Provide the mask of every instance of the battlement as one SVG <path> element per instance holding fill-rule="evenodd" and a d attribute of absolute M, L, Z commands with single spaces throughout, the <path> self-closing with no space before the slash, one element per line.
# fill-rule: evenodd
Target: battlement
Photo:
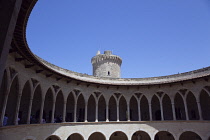
<path fill-rule="evenodd" d="M 91 63 L 94 65 L 96 63 L 100 63 L 100 62 L 105 60 L 114 62 L 121 66 L 122 62 L 122 60 L 119 56 L 115 55 L 113 55 L 111 51 L 104 51 L 104 54 L 101 54 L 99 53 L 91 59 Z"/>

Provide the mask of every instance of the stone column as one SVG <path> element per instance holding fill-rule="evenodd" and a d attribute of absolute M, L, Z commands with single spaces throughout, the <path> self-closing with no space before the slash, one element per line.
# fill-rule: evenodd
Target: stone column
<path fill-rule="evenodd" d="M 203 120 L 202 112 L 201 108 L 200 101 L 196 101 L 197 103 L 199 116 L 199 120 Z"/>
<path fill-rule="evenodd" d="M 3 126 L 3 121 L 5 114 L 7 102 L 8 100 L 9 90 L 7 89 L 5 94 L 5 98 L 3 102 L 2 112 L 1 117 L 0 126 Z"/>
<path fill-rule="evenodd" d="M 162 101 L 160 101 L 160 105 L 161 113 L 161 120 L 163 121 L 164 120 L 163 107 Z"/>
<path fill-rule="evenodd" d="M 175 105 L 173 101 L 171 103 L 172 107 L 173 119 L 174 120 L 176 120 L 176 118 Z"/>
<path fill-rule="evenodd" d="M 152 106 L 150 102 L 149 104 L 149 113 L 150 121 L 154 120 L 152 118 L 152 107 L 150 106 Z"/>
<path fill-rule="evenodd" d="M 33 97 L 30 98 L 30 99 L 28 111 L 27 120 L 27 124 L 30 124 L 31 114 L 32 105 L 33 101 Z"/>
<path fill-rule="evenodd" d="M 109 122 L 109 103 L 107 103 L 106 106 L 106 122 Z"/>
<path fill-rule="evenodd" d="M 4 71 L 6 65 L 6 61 L 8 56 L 9 50 L 12 47 L 10 46 L 13 36 L 14 31 L 16 24 L 16 20 L 17 22 L 18 15 L 22 2 L 22 0 L 1 0 L 0 3 L 0 13 L 1 21 L 0 32 L 1 30 L 0 37 L 0 67 L 0 85 L 1 85 L 3 77 Z"/>
<path fill-rule="evenodd" d="M 188 111 L 186 100 L 185 98 L 184 100 L 184 104 L 186 116 L 186 120 L 189 120 Z"/>
<path fill-rule="evenodd" d="M 119 122 L 119 102 L 117 100 L 117 122 Z"/>
<path fill-rule="evenodd" d="M 127 121 L 130 121 L 130 106 L 128 102 L 127 105 Z"/>
<path fill-rule="evenodd" d="M 55 110 L 55 107 L 56 101 L 53 101 L 52 112 L 51 123 L 54 123 Z"/>
<path fill-rule="evenodd" d="M 74 122 L 77 122 L 77 99 L 75 100 L 74 113 Z"/>
<path fill-rule="evenodd" d="M 41 103 L 40 114 L 39 119 L 39 123 L 44 123 L 42 121 L 43 117 L 44 103 L 45 99 L 43 99 Z M 45 121 L 46 121 L 46 120 L 45 119 Z"/>
<path fill-rule="evenodd" d="M 63 108 L 63 118 L 62 122 L 66 122 L 66 107 L 67 101 L 64 101 Z"/>
<path fill-rule="evenodd" d="M 19 115 L 18 117 L 19 111 L 20 103 L 22 95 L 23 94 L 18 94 L 16 106 L 15 118 L 14 123 L 16 125 L 18 125 L 18 121 Z M 19 92 L 21 91 L 23 90 L 19 90 Z"/>
<path fill-rule="evenodd" d="M 98 122 L 98 102 L 97 100 L 96 107 L 96 113 L 95 118 L 96 118 L 95 122 Z"/>
<path fill-rule="evenodd" d="M 141 115 L 140 104 L 140 100 L 138 100 L 138 120 L 141 121 Z"/>
<path fill-rule="evenodd" d="M 85 102 L 85 118 L 84 122 L 88 122 L 87 119 L 87 112 L 88 106 L 88 102 L 89 101 Z"/>

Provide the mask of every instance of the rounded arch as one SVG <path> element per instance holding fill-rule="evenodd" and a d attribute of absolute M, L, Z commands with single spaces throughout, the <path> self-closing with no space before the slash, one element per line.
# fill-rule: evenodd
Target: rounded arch
<path fill-rule="evenodd" d="M 198 108 L 197 104 L 196 99 L 193 93 L 189 91 L 187 95 L 186 100 L 188 110 L 189 120 L 199 120 L 199 115 Z"/>
<path fill-rule="evenodd" d="M 131 140 L 151 140 L 150 136 L 149 135 L 149 134 L 144 131 L 136 131 L 132 136 Z"/>
<path fill-rule="evenodd" d="M 47 138 L 44 140 L 61 140 L 58 136 L 54 135 L 52 135 Z"/>
<path fill-rule="evenodd" d="M 96 132 L 92 133 L 89 137 L 88 140 L 106 140 L 106 138 L 104 134 L 100 132 Z"/>
<path fill-rule="evenodd" d="M 103 95 L 102 94 L 99 98 L 98 103 L 98 121 L 106 121 L 106 101 Z"/>
<path fill-rule="evenodd" d="M 184 105 L 183 97 L 178 93 L 177 92 L 174 99 L 175 107 L 176 119 L 179 120 L 186 120 L 186 113 Z"/>
<path fill-rule="evenodd" d="M 115 100 L 114 96 L 110 96 L 112 97 L 109 99 L 109 121 L 116 121 L 117 119 L 117 111 L 116 98 Z"/>
<path fill-rule="evenodd" d="M 202 140 L 200 136 L 194 132 L 190 131 L 185 131 L 187 132 L 184 132 L 180 135 L 179 140 Z"/>
<path fill-rule="evenodd" d="M 91 94 L 88 100 L 88 111 L 87 109 L 88 114 L 87 118 L 88 122 L 94 122 L 96 119 L 96 102 L 95 97 Z"/>
<path fill-rule="evenodd" d="M 67 98 L 66 111 L 66 122 L 73 122 L 74 120 L 74 118 L 75 114 L 74 116 L 75 110 L 75 98 L 73 93 L 71 92 L 70 92 Z"/>
<path fill-rule="evenodd" d="M 169 132 L 167 131 L 160 131 L 156 133 L 154 140 L 175 140 L 174 136 Z"/>
<path fill-rule="evenodd" d="M 64 100 L 64 96 L 62 90 L 60 90 L 57 95 L 56 98 L 55 107 L 55 111 L 54 116 L 56 124 L 57 123 L 61 123 L 63 120 L 63 114 Z"/>
<path fill-rule="evenodd" d="M 202 116 L 204 120 L 210 120 L 210 107 L 209 109 L 210 103 L 210 97 L 208 93 L 204 90 L 203 89 L 200 93 L 200 102 L 201 108 Z"/>
<path fill-rule="evenodd" d="M 77 100 L 77 112 L 76 119 L 77 117 L 77 122 L 84 122 L 85 116 L 85 101 L 84 97 L 82 93 L 80 93 Z"/>
<path fill-rule="evenodd" d="M 137 100 L 135 96 L 132 96 L 129 103 L 130 105 L 129 104 L 130 108 L 130 120 L 133 121 L 138 121 L 138 104 Z"/>
<path fill-rule="evenodd" d="M 84 140 L 84 138 L 81 134 L 77 133 L 74 133 L 70 135 L 67 139 L 68 140 Z"/>
<path fill-rule="evenodd" d="M 145 95 L 143 95 L 140 101 L 140 105 L 141 115 L 141 119 L 142 121 L 146 121 L 150 120 L 149 109 L 149 104 L 147 99 Z"/>
<path fill-rule="evenodd" d="M 29 109 L 30 100 L 32 95 L 31 92 L 32 92 L 32 88 L 30 82 L 31 81 L 27 81 L 24 86 L 23 89 L 21 99 L 19 111 L 19 116 L 18 114 L 19 122 L 17 123 L 22 124 L 26 124 L 27 122 L 28 117 Z"/>
<path fill-rule="evenodd" d="M 152 120 L 161 120 L 161 115 L 160 102 L 158 97 L 156 96 L 158 95 L 154 95 L 152 98 L 151 102 L 152 112 Z"/>
<path fill-rule="evenodd" d="M 112 133 L 109 139 L 110 140 L 128 140 L 128 138 L 126 134 L 124 132 L 120 131 L 116 131 Z"/>
<path fill-rule="evenodd" d="M 54 100 L 54 93 L 52 89 L 53 88 L 49 88 L 46 93 L 45 95 L 44 106 L 43 115 L 44 123 L 46 120 L 46 123 L 50 123 L 55 121 L 51 119 L 54 117 L 52 117 L 53 113 L 52 115 L 53 112 L 52 112 Z"/>
<path fill-rule="evenodd" d="M 19 91 L 20 93 L 19 89 L 20 89 L 19 83 L 19 79 L 17 75 L 16 74 L 15 79 L 14 77 L 10 86 L 9 92 L 7 93 L 9 93 L 6 107 L 5 116 L 9 117 L 8 118 L 6 125 L 11 125 L 15 124 L 15 120 L 16 120 L 15 116 L 17 103 L 18 95 L 20 94 Z"/>
<path fill-rule="evenodd" d="M 165 94 L 162 99 L 163 110 L 164 120 L 173 120 L 173 117 L 172 106 L 170 97 L 166 94 Z"/>
<path fill-rule="evenodd" d="M 127 121 L 128 117 L 127 103 L 125 97 L 122 95 L 119 100 L 119 120 L 122 121 Z"/>

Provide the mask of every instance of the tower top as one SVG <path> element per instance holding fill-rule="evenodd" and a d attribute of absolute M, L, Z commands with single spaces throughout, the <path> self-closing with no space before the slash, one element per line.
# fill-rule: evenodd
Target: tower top
<path fill-rule="evenodd" d="M 122 59 L 119 56 L 115 55 L 112 54 L 112 51 L 108 50 L 103 52 L 105 53 L 104 54 L 100 54 L 99 51 L 96 56 L 94 56 L 91 60 L 91 62 L 93 66 L 93 75 L 97 77 L 103 77 L 116 78 L 120 78 L 120 68 L 122 63 Z"/>

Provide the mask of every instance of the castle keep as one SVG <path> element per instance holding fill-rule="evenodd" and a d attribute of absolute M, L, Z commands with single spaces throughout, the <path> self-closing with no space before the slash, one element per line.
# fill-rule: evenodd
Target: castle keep
<path fill-rule="evenodd" d="M 92 58 L 93 72 L 93 76 L 82 74 L 61 68 L 49 63 L 32 53 L 27 43 L 26 34 L 25 35 L 28 18 L 37 0 L 5 0 L 0 2 L 0 13 L 1 17 L 0 36 L 0 140 L 210 140 L 210 67 L 208 67 L 184 73 L 159 77 L 143 78 L 120 78 L 120 68 L 122 61 L 120 57 L 112 54 L 111 51 L 107 51 L 103 54 L 99 53 Z"/>

